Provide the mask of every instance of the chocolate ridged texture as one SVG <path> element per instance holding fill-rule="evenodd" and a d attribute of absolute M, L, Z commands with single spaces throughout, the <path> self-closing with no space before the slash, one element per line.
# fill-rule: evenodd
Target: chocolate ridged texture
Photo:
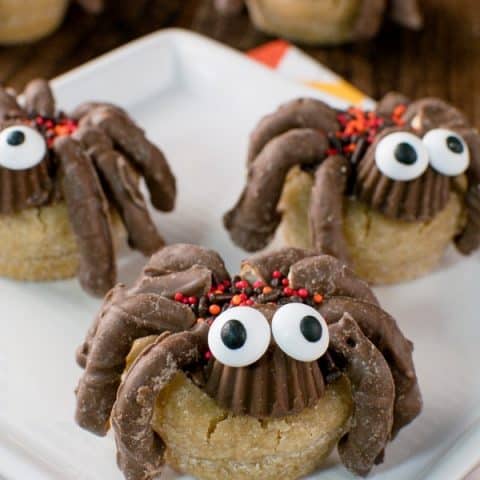
<path fill-rule="evenodd" d="M 238 415 L 250 415 L 257 418 L 280 417 L 296 414 L 305 408 L 314 406 L 324 393 L 325 389 L 325 382 L 318 362 L 300 362 L 286 355 L 273 341 L 269 349 L 256 363 L 246 367 L 235 368 L 224 365 L 216 359 L 212 359 L 208 367 L 209 371 L 208 380 L 204 388 L 207 394 L 214 398 L 218 405 Z M 262 312 L 270 323 L 277 306 L 269 304 L 254 307 Z"/>
<path fill-rule="evenodd" d="M 375 152 L 377 144 L 387 133 L 380 136 L 369 149 L 360 163 L 358 169 L 356 187 L 356 195 L 371 208 L 381 212 L 387 217 L 412 222 L 430 220 L 447 206 L 450 196 L 450 181 L 449 177 L 442 175 L 430 168 L 420 177 L 411 181 L 395 181 L 382 174 L 375 164 Z"/>
<path fill-rule="evenodd" d="M 23 170 L 12 170 L 4 167 L 0 167 L 0 214 L 12 214 L 28 208 L 40 207 L 49 203 L 55 196 L 55 186 L 52 177 L 52 166 L 48 153 L 43 161 L 32 168 Z M 2 122 L 0 130 L 16 126 L 32 126 L 31 124 L 21 119 L 16 120 L 10 119 Z"/>
<path fill-rule="evenodd" d="M 54 183 L 49 173 L 47 161 L 43 161 L 31 169 L 20 171 L 14 171 L 0 167 L 0 214 L 12 214 L 28 208 L 40 207 L 49 203 L 54 193 Z"/>

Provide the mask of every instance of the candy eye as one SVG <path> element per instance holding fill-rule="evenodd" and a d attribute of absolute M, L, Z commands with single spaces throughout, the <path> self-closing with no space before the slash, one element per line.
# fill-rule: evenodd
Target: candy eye
<path fill-rule="evenodd" d="M 217 317 L 210 328 L 208 338 L 209 348 L 212 354 L 217 360 L 225 365 L 233 367 L 242 367 L 250 365 L 256 362 L 265 353 L 269 346 L 271 338 L 271 332 L 269 324 L 267 320 L 261 312 L 250 307 L 236 307 L 227 310 Z"/>
<path fill-rule="evenodd" d="M 388 135 L 381 139 L 376 148 L 375 157 L 375 161 L 378 168 L 381 172 L 392 180 L 401 181 L 411 181 L 421 176 L 427 170 L 429 163 L 429 157 L 427 149 L 419 137 L 407 132 L 396 132 Z"/>
<path fill-rule="evenodd" d="M 465 172 L 469 165 L 470 161 L 469 149 L 463 138 L 451 130 L 440 128 L 429 131 L 423 138 L 423 143 L 425 144 L 430 156 L 430 163 L 435 170 L 444 175 L 449 176 L 456 176 Z"/>
<path fill-rule="evenodd" d="M 33 167 L 40 163 L 44 158 L 47 152 L 46 143 L 42 135 L 36 130 L 26 126 L 19 125 L 8 127 L 0 132 L 0 166 L 13 170 L 25 170 Z"/>
<path fill-rule="evenodd" d="M 299 361 L 308 362 L 314 361 L 323 356 L 328 348 L 329 342 L 329 333 L 327 324 L 321 315 L 313 308 L 307 305 L 299 303 L 290 303 L 280 308 L 275 314 L 272 321 L 272 330 L 273 336 L 278 346 L 289 356 Z"/>

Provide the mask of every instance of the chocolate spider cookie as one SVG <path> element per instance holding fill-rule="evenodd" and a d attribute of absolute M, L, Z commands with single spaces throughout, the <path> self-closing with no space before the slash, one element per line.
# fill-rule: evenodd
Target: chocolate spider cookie
<path fill-rule="evenodd" d="M 216 9 L 223 14 L 231 15 L 239 13 L 246 4 L 253 24 L 260 30 L 270 34 L 309 44 L 318 44 L 331 45 L 368 39 L 374 37 L 380 29 L 385 17 L 389 17 L 395 22 L 408 28 L 415 29 L 421 28 L 423 21 L 417 0 L 342 0 L 338 1 L 326 0 L 215 0 Z"/>
<path fill-rule="evenodd" d="M 248 251 L 259 250 L 269 245 L 280 222 L 287 245 L 308 248 L 332 255 L 350 264 L 359 276 L 373 283 L 392 283 L 415 278 L 428 272 L 437 265 L 447 247 L 453 240 L 459 252 L 468 255 L 480 246 L 480 136 L 461 112 L 442 100 L 430 98 L 412 102 L 400 95 L 392 93 L 379 102 L 375 111 L 367 112 L 355 108 L 338 112 L 316 99 L 301 99 L 290 102 L 262 120 L 252 134 L 248 159 L 248 182 L 235 207 L 225 215 L 224 222 L 234 242 Z"/>
<path fill-rule="evenodd" d="M 28 85 L 20 103 L 12 91 L 0 87 L 0 236 L 3 240 L 0 255 L 0 275 L 22 280 L 52 280 L 74 276 L 77 272 L 82 286 L 90 293 L 103 296 L 116 283 L 116 263 L 115 240 L 126 226 L 129 246 L 149 256 L 165 244 L 149 215 L 144 197 L 139 189 L 139 177 L 143 176 L 149 189 L 152 203 L 158 210 L 169 211 L 174 207 L 176 191 L 175 180 L 164 156 L 158 148 L 147 140 L 144 133 L 124 111 L 114 105 L 98 103 L 85 103 L 69 114 L 57 111 L 53 95 L 47 82 L 43 80 L 35 80 Z"/>
<path fill-rule="evenodd" d="M 420 413 L 422 403 L 412 358 L 413 344 L 403 336 L 394 319 L 383 310 L 369 287 L 336 258 L 293 248 L 255 256 L 243 262 L 238 276 L 231 279 L 217 253 L 200 247 L 184 244 L 169 246 L 153 256 L 133 288 L 119 285 L 109 293 L 76 358 L 85 371 L 78 385 L 76 420 L 84 429 L 104 436 L 112 425 L 117 445 L 119 466 L 128 480 L 153 479 L 167 465 L 201 479 L 296 479 L 319 468 L 336 444 L 343 464 L 355 474 L 365 475 L 382 460 L 388 442 Z"/>

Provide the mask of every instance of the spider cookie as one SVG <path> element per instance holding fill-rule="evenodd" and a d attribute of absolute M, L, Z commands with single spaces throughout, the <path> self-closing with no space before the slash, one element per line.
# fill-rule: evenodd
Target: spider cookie
<path fill-rule="evenodd" d="M 422 403 L 412 358 L 413 344 L 403 336 L 394 319 L 382 309 L 370 288 L 337 259 L 292 247 L 244 260 L 239 275 L 231 279 L 221 258 L 213 251 L 184 244 L 169 246 L 153 256 L 133 288 L 118 284 L 109 294 L 77 354 L 77 362 L 85 370 L 78 386 L 76 420 L 82 427 L 98 435 L 105 435 L 112 425 L 117 445 L 119 466 L 128 480 L 153 479 L 167 465 L 201 479 L 296 479 L 317 469 L 337 444 L 342 464 L 357 475 L 365 475 L 382 460 L 388 442 L 420 413 Z"/>
<path fill-rule="evenodd" d="M 51 280 L 71 277 L 77 274 L 84 289 L 93 294 L 103 296 L 116 282 L 115 239 L 123 232 L 122 224 L 126 227 L 129 245 L 148 256 L 165 244 L 149 215 L 144 197 L 139 189 L 139 177 L 144 176 L 154 207 L 166 212 L 173 208 L 176 194 L 175 180 L 164 156 L 158 148 L 147 140 L 143 132 L 124 111 L 113 105 L 97 103 L 82 104 L 71 115 L 57 111 L 53 95 L 46 80 L 36 80 L 27 85 L 21 104 L 11 90 L 0 88 L 0 236 L 2 243 L 0 254 L 0 275 L 22 280 Z"/>
<path fill-rule="evenodd" d="M 385 18 L 388 17 L 397 23 L 411 29 L 417 29 L 421 28 L 423 21 L 417 0 L 342 0 L 338 1 L 324 0 L 215 0 L 216 9 L 223 14 L 231 15 L 239 13 L 246 4 L 253 24 L 260 30 L 266 33 L 291 39 L 301 43 L 331 45 L 363 40 L 372 38 L 378 33 Z"/>
<path fill-rule="evenodd" d="M 436 266 L 448 246 L 453 240 L 459 252 L 466 255 L 477 249 L 480 243 L 480 136 L 461 112 L 442 100 L 429 98 L 413 102 L 398 94 L 391 93 L 379 102 L 376 111 L 366 112 L 354 108 L 340 112 L 315 99 L 301 99 L 290 102 L 262 120 L 252 134 L 248 159 L 248 182 L 235 207 L 225 215 L 224 222 L 234 242 L 248 251 L 260 250 L 268 245 L 281 222 L 284 239 L 288 245 L 314 249 L 334 256 L 350 264 L 359 276 L 373 283 L 392 283 L 421 276 Z"/>

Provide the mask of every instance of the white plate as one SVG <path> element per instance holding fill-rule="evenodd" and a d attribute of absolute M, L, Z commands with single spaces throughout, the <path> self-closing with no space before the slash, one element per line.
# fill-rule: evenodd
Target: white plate
<path fill-rule="evenodd" d="M 233 271 L 245 254 L 231 244 L 221 225 L 221 215 L 236 200 L 244 181 L 244 164 L 248 135 L 259 118 L 285 101 L 301 95 L 319 95 L 280 78 L 232 51 L 195 35 L 179 31 L 167 31 L 143 39 L 55 80 L 53 84 L 61 107 L 69 110 L 85 100 L 98 99 L 116 102 L 127 108 L 166 152 L 179 181 L 178 207 L 173 214 L 155 216 L 169 242 L 194 242 L 216 248 L 226 259 Z M 81 371 L 74 363 L 74 355 L 100 303 L 83 293 L 75 280 L 55 283 L 31 284 L 0 280 L 0 473 L 10 479 L 122 479 L 116 468 L 112 438 L 99 439 L 77 427 L 72 420 L 75 404 L 73 392 Z M 422 280 L 405 285 L 377 290 L 385 308 L 394 314 L 407 334 L 416 344 L 415 358 L 425 402 L 424 413 L 412 426 L 403 430 L 396 441 L 388 447 L 385 464 L 376 470 L 373 478 L 395 480 L 427 478 L 430 472 L 436 479 L 456 480 L 466 473 L 479 458 L 478 436 L 475 428 L 458 444 L 458 437 L 480 417 L 479 341 L 480 335 L 479 301 L 480 257 L 462 258 L 451 251 L 439 270 Z M 121 278 L 127 282 L 135 276 L 143 262 L 139 255 L 126 252 L 122 259 Z M 347 479 L 352 477 L 333 460 L 327 469 L 313 477 L 321 479 Z M 446 468 L 432 470 L 441 457 Z M 455 445 L 451 457 L 443 455 Z"/>

